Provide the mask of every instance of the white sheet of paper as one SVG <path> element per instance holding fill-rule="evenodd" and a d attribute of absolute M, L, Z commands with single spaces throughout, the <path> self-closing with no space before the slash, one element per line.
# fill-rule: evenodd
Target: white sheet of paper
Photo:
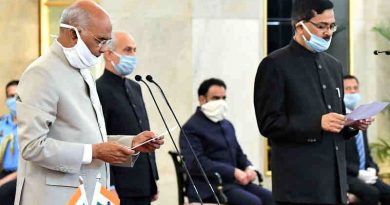
<path fill-rule="evenodd" d="M 366 119 L 374 116 L 381 112 L 389 103 L 387 102 L 373 102 L 367 104 L 361 105 L 350 113 L 346 115 L 347 119 L 347 121 L 346 125 L 352 124 L 354 122 L 358 120 Z"/>
<path fill-rule="evenodd" d="M 143 142 L 131 148 L 128 149 L 132 149 L 132 150 L 138 147 L 150 142 L 163 137 L 163 136 L 168 134 L 168 130 L 166 130 L 166 131 L 152 138 L 150 138 L 150 139 Z M 175 126 L 170 128 L 169 131 L 169 132 L 173 132 L 178 126 L 177 125 Z"/>

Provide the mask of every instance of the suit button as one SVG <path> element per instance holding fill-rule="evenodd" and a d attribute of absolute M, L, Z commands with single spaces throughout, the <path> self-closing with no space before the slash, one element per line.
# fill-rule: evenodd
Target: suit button
<path fill-rule="evenodd" d="M 132 104 L 133 108 L 136 108 L 136 105 L 134 104 Z"/>
<path fill-rule="evenodd" d="M 336 151 L 340 150 L 339 149 L 337 145 L 335 147 Z"/>
<path fill-rule="evenodd" d="M 331 109 L 331 105 L 329 105 L 327 106 L 329 110 Z"/>
<path fill-rule="evenodd" d="M 139 120 L 139 124 L 142 124 L 142 120 Z"/>
<path fill-rule="evenodd" d="M 322 85 L 322 88 L 325 89 L 328 87 L 326 85 Z"/>
<path fill-rule="evenodd" d="M 322 69 L 322 65 L 320 63 L 318 66 L 318 69 Z"/>

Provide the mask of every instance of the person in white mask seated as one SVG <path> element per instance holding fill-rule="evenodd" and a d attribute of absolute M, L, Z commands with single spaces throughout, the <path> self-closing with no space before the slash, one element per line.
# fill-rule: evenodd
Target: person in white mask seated
<path fill-rule="evenodd" d="M 346 143 L 347 176 L 349 188 L 348 192 L 358 197 L 359 199 L 358 205 L 377 205 L 380 201 L 382 205 L 390 205 L 390 186 L 386 184 L 377 176 L 379 170 L 377 165 L 371 155 L 368 145 L 367 131 L 359 131 L 358 134 Z M 354 76 L 350 75 L 343 76 L 344 86 L 344 101 L 347 113 L 351 112 L 359 105 L 361 98 L 358 79 Z"/>
<path fill-rule="evenodd" d="M 266 189 L 252 183 L 256 178 L 256 173 L 251 163 L 243 152 L 237 140 L 234 128 L 231 122 L 226 119 L 227 105 L 226 100 L 226 84 L 220 79 L 211 78 L 202 82 L 198 90 L 198 97 L 200 105 L 195 112 L 183 126 L 183 130 L 186 134 L 205 171 L 208 173 L 219 172 L 223 181 L 223 191 L 227 198 L 229 205 L 273 205 L 274 203 L 271 192 Z M 200 173 L 198 166 L 191 152 L 188 144 L 181 131 L 180 139 L 180 147 L 190 174 Z M 214 198 L 205 180 L 200 176 L 193 176 L 195 184 L 203 201 L 213 201 Z M 188 185 L 188 197 L 190 202 L 197 202 L 197 195 L 192 185 Z M 214 188 L 215 183 L 211 182 Z"/>

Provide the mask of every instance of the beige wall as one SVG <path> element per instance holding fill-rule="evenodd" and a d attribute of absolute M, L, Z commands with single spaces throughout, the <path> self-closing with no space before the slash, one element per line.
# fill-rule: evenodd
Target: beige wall
<path fill-rule="evenodd" d="M 353 0 L 355 1 L 350 1 L 352 14 L 350 21 L 352 28 L 351 33 L 353 49 L 351 53 L 353 57 L 353 74 L 357 76 L 360 80 L 360 87 L 363 98 L 363 102 L 368 102 L 378 100 L 385 100 L 390 101 L 390 91 L 389 89 L 390 83 L 389 79 L 390 75 L 389 62 L 390 64 L 390 56 L 383 55 L 377 56 L 373 55 L 374 50 L 390 50 L 390 42 L 377 33 L 372 31 L 373 27 L 383 23 L 388 26 L 389 26 L 390 13 L 388 11 L 390 7 L 390 1 L 376 0 L 369 1 L 359 0 Z M 373 125 L 369 130 L 369 140 L 373 141 L 378 137 L 390 137 L 389 117 L 380 114 Z"/>
<path fill-rule="evenodd" d="M 39 7 L 38 0 L 2 0 L 0 4 L 0 32 L 2 36 L 0 39 L 1 50 L 0 48 L 0 61 L 1 65 L 0 70 L 0 115 L 4 113 L 8 112 L 3 102 L 5 102 L 5 95 L 4 88 L 7 82 L 13 79 L 19 79 L 21 74 L 30 62 L 31 63 L 39 54 L 39 23 L 38 9 Z"/>

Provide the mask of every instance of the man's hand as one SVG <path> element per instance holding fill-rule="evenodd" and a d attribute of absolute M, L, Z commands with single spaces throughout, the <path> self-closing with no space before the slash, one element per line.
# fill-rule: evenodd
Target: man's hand
<path fill-rule="evenodd" d="M 332 113 L 334 112 L 330 113 L 329 113 L 322 116 L 321 121 L 321 126 L 324 131 L 339 133 L 343 128 L 346 122 L 346 117 L 343 115 L 336 113 Z"/>
<path fill-rule="evenodd" d="M 251 168 L 246 168 L 245 173 L 247 174 L 247 178 L 249 182 L 251 182 L 255 180 L 257 176 L 256 172 Z"/>
<path fill-rule="evenodd" d="M 152 202 L 157 200 L 159 197 L 159 189 L 157 186 L 157 193 L 151 197 L 151 200 Z"/>
<path fill-rule="evenodd" d="M 103 142 L 105 143 L 93 144 L 92 147 L 92 158 L 95 159 L 99 159 L 105 162 L 115 164 L 119 164 L 127 162 L 129 158 L 129 156 L 135 153 L 135 151 L 129 149 L 119 144 L 111 142 Z"/>
<path fill-rule="evenodd" d="M 367 130 L 367 129 L 371 124 L 371 123 L 375 121 L 375 119 L 373 118 L 367 118 L 369 119 L 359 120 L 350 125 L 352 127 L 356 129 L 363 130 Z"/>
<path fill-rule="evenodd" d="M 156 150 L 154 149 L 159 149 L 162 144 L 164 144 L 164 142 L 163 138 L 161 138 L 152 141 L 136 148 L 135 149 L 135 151 L 144 152 L 152 152 Z M 132 143 L 132 147 L 135 147 L 145 141 L 155 137 L 155 135 L 153 132 L 149 131 L 145 131 L 139 134 L 135 137 L 134 138 Z"/>
<path fill-rule="evenodd" d="M 235 178 L 238 183 L 242 185 L 247 185 L 249 182 L 246 172 L 243 171 L 237 168 L 235 168 L 234 175 Z"/>

